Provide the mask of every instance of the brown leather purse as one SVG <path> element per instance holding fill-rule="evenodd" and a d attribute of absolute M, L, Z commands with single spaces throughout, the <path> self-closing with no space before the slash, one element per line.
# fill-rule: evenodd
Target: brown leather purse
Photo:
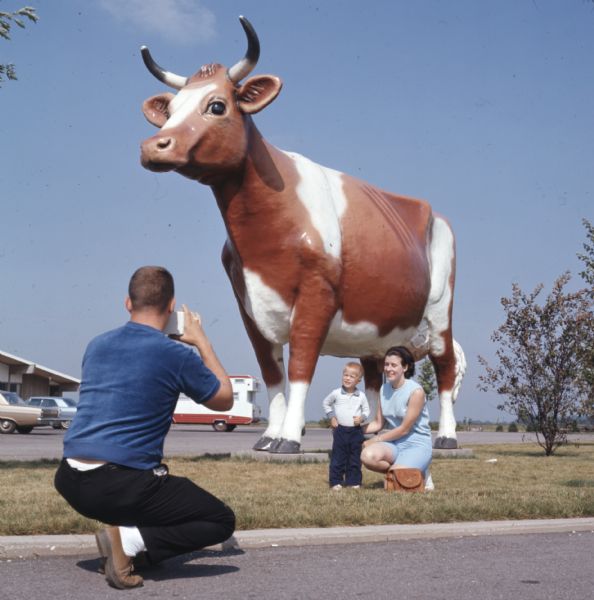
<path fill-rule="evenodd" d="M 385 487 L 386 491 L 405 492 L 424 492 L 425 484 L 423 473 L 419 469 L 409 468 L 400 468 L 398 469 L 388 470 L 385 477 Z"/>

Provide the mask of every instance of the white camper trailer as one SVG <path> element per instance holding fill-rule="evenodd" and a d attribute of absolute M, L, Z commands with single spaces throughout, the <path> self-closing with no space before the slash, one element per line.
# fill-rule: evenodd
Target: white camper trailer
<path fill-rule="evenodd" d="M 222 412 L 215 412 L 181 394 L 178 400 L 173 417 L 173 422 L 177 424 L 210 424 L 217 431 L 233 431 L 238 424 L 249 424 L 259 421 L 261 413 L 260 407 L 255 402 L 255 396 L 259 388 L 259 382 L 252 376 L 233 375 L 229 377 L 232 383 L 234 403 L 230 410 Z"/>

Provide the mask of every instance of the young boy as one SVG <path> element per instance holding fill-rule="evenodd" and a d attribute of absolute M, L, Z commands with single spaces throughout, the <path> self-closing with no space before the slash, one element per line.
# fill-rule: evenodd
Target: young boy
<path fill-rule="evenodd" d="M 323 406 L 326 417 L 330 418 L 333 431 L 333 441 L 332 452 L 329 470 L 329 484 L 331 489 L 337 491 L 346 486 L 354 488 L 360 488 L 362 477 L 360 456 L 364 439 L 361 425 L 369 416 L 370 411 L 368 402 L 364 393 L 356 388 L 357 384 L 361 381 L 363 374 L 362 366 L 355 362 L 348 362 L 343 369 L 342 378 L 342 387 L 333 390 L 323 401 Z"/>

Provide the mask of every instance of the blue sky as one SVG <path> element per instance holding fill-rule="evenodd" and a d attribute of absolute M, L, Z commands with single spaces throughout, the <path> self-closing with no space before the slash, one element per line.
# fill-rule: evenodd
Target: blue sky
<path fill-rule="evenodd" d="M 176 277 L 177 299 L 200 311 L 215 348 L 230 373 L 260 374 L 219 258 L 226 232 L 210 189 L 173 174 L 151 174 L 139 165 L 139 143 L 155 131 L 141 113 L 142 100 L 166 89 L 145 70 L 138 47 L 147 43 L 159 64 L 188 76 L 210 61 L 231 65 L 245 52 L 245 37 L 236 17 L 244 13 L 257 29 L 263 51 L 255 73 L 273 73 L 284 79 L 284 89 L 274 103 L 255 117 L 259 129 L 271 143 L 400 194 L 426 199 L 454 225 L 459 259 L 453 328 L 470 364 L 455 410 L 458 419 L 510 419 L 496 410 L 497 397 L 477 391 L 478 354 L 491 358 L 495 352 L 488 339 L 503 317 L 499 298 L 510 294 L 512 281 L 527 290 L 542 282 L 548 287 L 566 268 L 577 274 L 585 232 L 580 219 L 594 220 L 594 77 L 594 3 L 583 0 L 326 1 L 97 0 L 32 0 L 41 21 L 14 32 L 11 42 L 0 41 L 0 62 L 15 62 L 19 81 L 5 83 L 0 90 L 0 349 L 79 377 L 81 357 L 89 338 L 128 319 L 123 304 L 129 275 L 141 264 L 163 264 Z M 342 360 L 322 358 L 312 385 L 305 417 L 321 418 L 321 399 L 339 383 Z M 26 2 L 0 0 L 0 10 L 15 10 Z M 431 419 L 438 419 L 438 405 L 430 405 Z"/>

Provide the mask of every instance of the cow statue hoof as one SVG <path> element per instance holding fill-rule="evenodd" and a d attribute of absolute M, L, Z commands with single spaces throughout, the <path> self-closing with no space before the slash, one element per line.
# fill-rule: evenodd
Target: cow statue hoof
<path fill-rule="evenodd" d="M 299 442 L 283 439 L 277 441 L 277 443 L 272 446 L 269 451 L 270 453 L 283 454 L 301 454 L 301 447 Z"/>
<path fill-rule="evenodd" d="M 457 440 L 454 438 L 450 438 L 444 436 L 436 438 L 434 445 L 434 449 L 457 449 L 458 447 Z"/>
<path fill-rule="evenodd" d="M 267 436 L 262 436 L 256 443 L 253 447 L 253 450 L 260 451 L 269 451 L 276 440 Z"/>

